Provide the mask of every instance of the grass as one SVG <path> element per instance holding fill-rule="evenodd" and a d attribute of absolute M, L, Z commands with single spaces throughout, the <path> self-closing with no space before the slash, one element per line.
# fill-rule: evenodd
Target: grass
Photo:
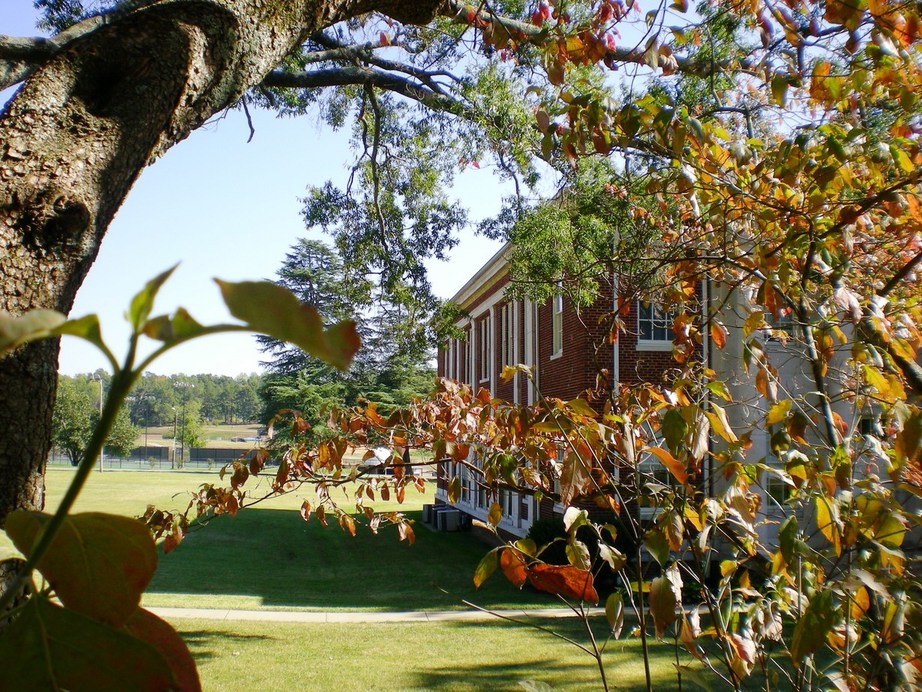
<path fill-rule="evenodd" d="M 295 493 L 240 512 L 236 517 L 221 516 L 191 531 L 179 549 L 161 557 L 158 570 L 144 597 L 143 605 L 244 609 L 366 610 L 371 611 L 463 608 L 463 599 L 491 608 L 547 607 L 560 605 L 553 597 L 528 589 L 516 590 L 499 573 L 478 590 L 473 587 L 472 574 L 489 546 L 467 533 L 434 533 L 420 522 L 422 503 L 431 502 L 435 484 L 428 483 L 426 495 L 408 488 L 405 503 L 370 502 L 377 510 L 406 512 L 415 522 L 416 543 L 399 542 L 395 528 L 386 525 L 377 536 L 361 525 L 354 539 L 334 524 L 325 529 L 314 517 L 306 524 L 297 511 L 304 499 L 314 500 L 312 489 Z M 76 511 L 106 511 L 131 516 L 140 515 L 150 502 L 162 508 L 185 509 L 190 492 L 204 482 L 218 482 L 217 473 L 112 472 L 92 475 L 77 504 Z M 49 512 L 57 505 L 74 471 L 56 468 L 47 474 Z M 354 506 L 351 497 L 340 491 L 333 493 L 346 509 Z"/>
<path fill-rule="evenodd" d="M 180 620 L 175 623 L 195 656 L 205 690 L 249 689 L 254 690 L 308 689 L 365 690 L 442 690 L 463 691 L 519 689 L 519 682 L 528 680 L 557 689 L 581 690 L 601 688 L 595 660 L 575 647 L 547 633 L 502 622 L 454 622 L 308 625 L 285 623 L 220 622 L 211 620 Z M 610 642 L 604 660 L 611 689 L 627 690 L 644 689 L 644 675 L 639 640 Z M 677 689 L 672 667 L 673 653 L 670 646 L 656 645 L 651 661 L 656 691 Z M 586 634 L 574 620 L 545 621 L 541 623 L 586 644 Z"/>
<path fill-rule="evenodd" d="M 353 539 L 335 527 L 323 529 L 316 520 L 304 523 L 297 512 L 305 492 L 241 512 L 237 517 L 220 517 L 190 535 L 177 551 L 161 558 L 160 567 L 144 599 L 144 605 L 226 608 L 385 610 L 444 609 L 460 607 L 463 598 L 493 609 L 552 606 L 559 603 L 543 593 L 516 590 L 498 574 L 476 593 L 470 581 L 474 568 L 489 547 L 467 534 L 434 533 L 418 525 L 416 545 L 398 541 L 392 529 L 373 537 L 365 528 Z M 562 689 L 600 688 L 595 661 L 577 648 L 544 632 L 499 621 L 477 621 L 350 624 L 308 624 L 177 619 L 173 622 L 193 651 L 206 690 L 254 689 L 449 690 L 514 689 L 524 679 Z M 216 481 L 217 474 L 130 472 L 94 474 L 78 502 L 77 511 L 107 511 L 136 516 L 151 502 L 163 507 L 184 508 L 189 492 L 203 482 Z M 645 680 L 638 639 L 610 642 L 604 661 L 612 689 L 643 689 Z M 676 689 L 671 646 L 654 643 L 651 662 L 657 690 Z M 47 472 L 49 510 L 58 503 L 73 471 L 55 469 Z M 584 644 L 588 636 L 576 620 L 547 620 L 544 625 Z M 426 495 L 409 492 L 403 510 L 417 518 L 422 504 L 431 500 L 431 483 Z M 605 618 L 595 618 L 596 636 L 604 638 Z M 397 509 L 396 503 L 377 503 L 378 509 Z"/>

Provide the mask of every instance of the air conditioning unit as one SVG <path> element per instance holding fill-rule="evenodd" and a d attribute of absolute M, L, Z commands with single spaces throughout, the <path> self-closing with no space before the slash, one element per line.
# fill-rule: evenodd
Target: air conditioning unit
<path fill-rule="evenodd" d="M 442 531 L 456 531 L 460 530 L 461 516 L 461 511 L 454 509 L 448 509 L 438 513 L 438 529 Z"/>
<path fill-rule="evenodd" d="M 424 523 L 429 524 L 433 523 L 434 508 L 432 504 L 424 504 L 422 510 L 422 519 Z"/>

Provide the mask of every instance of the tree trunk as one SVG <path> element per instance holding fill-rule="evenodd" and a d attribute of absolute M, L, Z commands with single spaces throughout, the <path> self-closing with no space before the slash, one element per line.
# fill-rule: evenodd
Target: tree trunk
<path fill-rule="evenodd" d="M 220 110 L 232 104 L 311 34 L 338 21 L 376 9 L 404 22 L 428 22 L 439 3 L 404 0 L 162 0 L 120 18 L 70 43 L 28 79 L 0 117 L 0 309 L 16 315 L 38 307 L 69 312 L 77 291 L 96 256 L 107 227 L 142 169 Z M 43 471 L 50 445 L 51 413 L 55 395 L 58 343 L 44 342 L 26 347 L 0 362 L 0 527 L 11 510 L 44 506 Z"/>

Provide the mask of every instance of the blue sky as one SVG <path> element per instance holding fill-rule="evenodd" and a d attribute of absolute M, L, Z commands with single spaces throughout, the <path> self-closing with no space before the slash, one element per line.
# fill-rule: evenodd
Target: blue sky
<path fill-rule="evenodd" d="M 193 134 L 144 171 L 110 227 L 97 260 L 77 296 L 72 315 L 99 314 L 105 338 L 117 356 L 123 352 L 129 335 L 123 316 L 131 297 L 147 280 L 178 262 L 180 266 L 157 300 L 158 314 L 185 307 L 202 323 L 209 324 L 230 320 L 211 277 L 237 281 L 273 277 L 291 243 L 307 234 L 300 218 L 300 201 L 307 187 L 325 182 L 344 183 L 351 158 L 345 132 L 334 133 L 317 125 L 316 118 L 280 119 L 267 112 L 252 112 L 256 133 L 248 145 L 249 130 L 243 113 L 231 112 Z M 245 335 L 214 336 L 184 345 L 154 364 L 151 370 L 158 373 L 208 373 L 234 375 L 258 370 L 260 355 L 253 338 Z M 432 262 L 429 271 L 435 291 L 443 297 L 450 297 L 500 246 L 468 231 L 448 262 Z M 502 193 L 509 194 L 486 167 L 466 170 L 451 193 L 469 204 L 474 220 L 497 211 Z M 36 35 L 32 0 L 4 0 L 4 10 L 0 17 L 0 34 L 19 36 Z M 70 337 L 61 344 L 60 371 L 69 374 L 91 371 L 106 364 L 93 349 Z M 0 103 L 5 103 L 12 93 L 0 91 Z"/>

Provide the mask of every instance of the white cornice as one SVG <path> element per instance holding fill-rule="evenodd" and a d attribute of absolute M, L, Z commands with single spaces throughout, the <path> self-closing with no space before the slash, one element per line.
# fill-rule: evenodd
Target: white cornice
<path fill-rule="evenodd" d="M 507 263 L 504 255 L 510 249 L 510 243 L 507 242 L 467 281 L 451 299 L 455 303 L 464 308 L 474 298 L 479 296 L 483 288 L 490 285 L 493 279 L 506 269 Z"/>

